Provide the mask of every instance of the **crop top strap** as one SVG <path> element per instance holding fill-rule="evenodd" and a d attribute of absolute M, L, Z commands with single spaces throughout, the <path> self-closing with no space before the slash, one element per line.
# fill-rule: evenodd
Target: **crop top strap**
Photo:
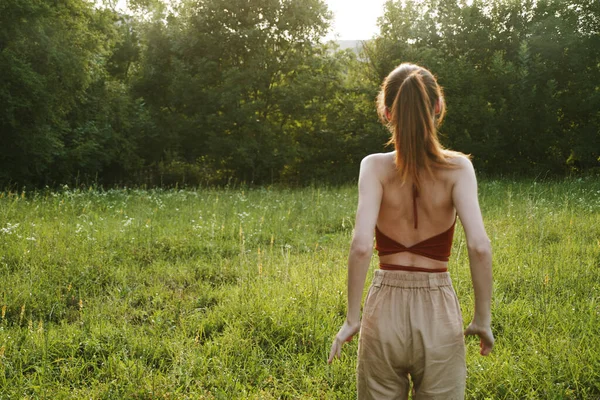
<path fill-rule="evenodd" d="M 414 228 L 417 229 L 418 227 L 418 223 L 417 204 L 416 200 L 418 196 L 419 198 L 419 193 L 417 187 L 413 183 L 413 208 L 414 224 Z"/>

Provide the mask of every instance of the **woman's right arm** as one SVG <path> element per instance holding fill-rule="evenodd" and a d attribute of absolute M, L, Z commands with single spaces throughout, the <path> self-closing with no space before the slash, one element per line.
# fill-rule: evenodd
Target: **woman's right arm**
<path fill-rule="evenodd" d="M 465 231 L 467 243 L 471 274 L 475 298 L 475 310 L 473 319 L 465 331 L 465 335 L 477 335 L 480 339 L 481 355 L 488 355 L 491 351 L 494 344 L 494 339 L 491 329 L 492 266 L 492 256 L 490 242 L 485 230 L 478 201 L 476 176 L 471 162 L 467 159 L 460 157 L 460 167 L 457 171 L 458 178 L 454 185 L 452 194 L 453 202 Z"/>
<path fill-rule="evenodd" d="M 348 296 L 347 316 L 346 320 L 340 329 L 333 342 L 328 360 L 328 364 L 332 362 L 334 358 L 340 357 L 343 343 L 350 340 L 360 330 L 360 313 L 362 296 L 367 273 L 372 255 L 373 239 L 383 193 L 383 187 L 377 173 L 378 165 L 377 161 L 378 155 L 371 155 L 364 158 L 360 166 L 358 202 L 355 227 L 348 262 Z"/>

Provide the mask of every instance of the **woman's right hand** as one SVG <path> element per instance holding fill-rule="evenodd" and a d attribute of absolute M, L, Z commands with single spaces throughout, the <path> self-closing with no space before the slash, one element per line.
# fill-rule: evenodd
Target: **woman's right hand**
<path fill-rule="evenodd" d="M 346 320 L 338 332 L 336 336 L 333 341 L 328 361 L 329 365 L 332 362 L 334 358 L 339 358 L 341 355 L 341 350 L 344 343 L 352 340 L 353 336 L 359 332 L 360 328 L 360 323 L 356 324 L 351 324 Z"/>
<path fill-rule="evenodd" d="M 464 333 L 465 336 L 474 335 L 478 336 L 480 339 L 480 355 L 487 356 L 491 352 L 495 341 L 490 325 L 484 326 L 480 326 L 474 322 L 471 322 L 467 328 Z"/>

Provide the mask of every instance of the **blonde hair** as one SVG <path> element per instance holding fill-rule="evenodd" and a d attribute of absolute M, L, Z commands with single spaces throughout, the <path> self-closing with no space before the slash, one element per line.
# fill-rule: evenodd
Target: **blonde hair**
<path fill-rule="evenodd" d="M 446 111 L 442 89 L 433 75 L 426 69 L 415 64 L 403 63 L 392 71 L 384 80 L 377 98 L 377 108 L 380 119 L 388 128 L 393 136 L 387 144 L 393 144 L 396 150 L 395 163 L 404 184 L 410 177 L 416 187 L 420 187 L 419 171 L 424 170 L 429 176 L 433 176 L 433 167 L 453 168 L 457 165 L 450 160 L 465 154 L 447 150 L 440 144 L 437 133 L 437 129 L 443 120 Z M 439 104 L 439 110 L 435 109 Z"/>

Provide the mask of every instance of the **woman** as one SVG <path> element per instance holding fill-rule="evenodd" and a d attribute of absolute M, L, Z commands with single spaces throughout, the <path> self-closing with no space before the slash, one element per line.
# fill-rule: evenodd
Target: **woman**
<path fill-rule="evenodd" d="M 462 319 L 459 306 L 447 269 L 456 218 L 460 218 L 465 231 L 475 298 L 474 316 L 464 335 L 479 335 L 482 356 L 489 354 L 494 344 L 490 311 L 492 285 L 491 248 L 483 223 L 477 197 L 477 182 L 471 162 L 464 154 L 444 149 L 439 143 L 436 130 L 445 113 L 442 91 L 435 78 L 428 70 L 413 64 L 402 64 L 389 74 L 384 81 L 377 101 L 380 118 L 391 130 L 395 152 L 369 155 L 361 163 L 359 181 L 359 199 L 354 233 L 348 263 L 348 307 L 346 320 L 334 339 L 328 362 L 340 356 L 343 343 L 350 340 L 360 330 L 357 376 L 358 399 L 408 399 L 410 376 L 415 399 L 463 399 L 466 380 L 465 354 Z M 360 319 L 361 298 L 373 246 L 373 231 L 376 237 L 376 248 L 379 252 L 380 267 L 376 272 Z"/>

